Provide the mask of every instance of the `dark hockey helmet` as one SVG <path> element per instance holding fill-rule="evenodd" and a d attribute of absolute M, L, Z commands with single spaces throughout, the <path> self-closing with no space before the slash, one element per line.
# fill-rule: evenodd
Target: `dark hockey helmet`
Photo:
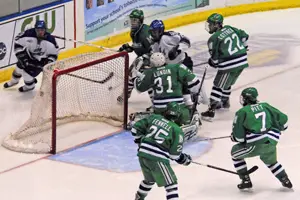
<path fill-rule="evenodd" d="M 167 108 L 165 112 L 165 117 L 169 120 L 176 122 L 180 116 L 181 114 L 181 109 L 179 104 L 175 102 L 171 102 L 167 104 Z"/>
<path fill-rule="evenodd" d="M 46 30 L 47 29 L 45 21 L 41 20 L 37 20 L 39 21 L 36 21 L 35 26 L 34 26 L 35 28 L 35 32 L 36 30 L 37 37 L 42 38 L 45 36 Z"/>
<path fill-rule="evenodd" d="M 217 13 L 213 13 L 215 14 L 210 15 L 207 20 L 205 26 L 206 31 L 207 31 L 211 34 L 212 34 L 218 30 L 222 28 L 223 24 L 223 21 L 224 19 L 222 15 Z"/>
<path fill-rule="evenodd" d="M 130 20 L 131 28 L 132 31 L 137 31 L 143 23 L 144 19 L 144 14 L 142 10 L 138 9 L 134 9 L 130 14 L 129 16 Z"/>
<path fill-rule="evenodd" d="M 159 41 L 165 30 L 165 28 L 164 24 L 162 20 L 155 20 L 151 22 L 149 30 L 151 36 L 154 42 L 155 40 L 155 42 Z"/>
<path fill-rule="evenodd" d="M 247 87 L 249 88 L 244 89 L 241 94 L 240 99 L 240 101 L 241 105 L 245 106 L 251 104 L 256 104 L 258 100 L 257 101 L 258 93 L 258 92 L 256 88 L 252 87 Z"/>

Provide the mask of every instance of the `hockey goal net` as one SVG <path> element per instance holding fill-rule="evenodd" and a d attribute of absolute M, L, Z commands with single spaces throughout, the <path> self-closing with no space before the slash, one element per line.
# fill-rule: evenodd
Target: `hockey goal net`
<path fill-rule="evenodd" d="M 118 53 L 106 51 L 84 54 L 73 57 L 50 64 L 44 67 L 43 76 L 40 90 L 37 93 L 33 101 L 29 119 L 22 125 L 18 131 L 7 136 L 3 141 L 2 145 L 7 148 L 14 151 L 29 153 L 56 153 L 56 140 L 60 133 L 57 130 L 57 126 L 71 122 L 82 121 L 95 121 L 104 122 L 116 126 L 126 126 L 127 122 L 127 99 L 126 95 L 128 79 L 128 67 L 129 59 L 127 53 Z M 124 91 L 124 103 L 117 102 L 117 97 L 123 93 Z"/>

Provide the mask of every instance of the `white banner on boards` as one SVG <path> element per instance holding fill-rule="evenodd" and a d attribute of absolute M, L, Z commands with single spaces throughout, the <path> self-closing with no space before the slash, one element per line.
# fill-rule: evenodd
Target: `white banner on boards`
<path fill-rule="evenodd" d="M 51 34 L 63 37 L 65 37 L 65 6 L 60 6 L 58 7 L 49 9 L 24 17 L 18 18 L 6 23 L 0 24 L 0 33 L 5 36 L 0 39 L 0 69 L 14 64 L 17 62 L 13 49 L 14 39 L 18 34 L 30 28 L 33 28 L 36 21 L 39 20 L 45 20 L 48 30 Z M 57 40 L 58 45 L 61 49 L 65 48 L 65 40 Z"/>

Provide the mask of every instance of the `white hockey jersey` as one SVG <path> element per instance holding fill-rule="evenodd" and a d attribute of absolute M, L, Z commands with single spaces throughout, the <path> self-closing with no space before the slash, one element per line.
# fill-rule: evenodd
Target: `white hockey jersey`
<path fill-rule="evenodd" d="M 48 33 L 46 31 L 45 36 L 43 39 L 38 39 L 34 28 L 25 31 L 16 36 L 15 41 L 14 48 L 15 54 L 17 54 L 21 52 L 26 50 L 30 58 L 30 59 L 40 61 L 47 59 L 51 62 L 53 62 L 57 60 L 58 54 L 59 49 L 54 37 Z"/>
<path fill-rule="evenodd" d="M 171 50 L 178 45 L 183 44 L 189 47 L 191 46 L 190 41 L 186 36 L 182 35 L 179 33 L 171 31 L 167 32 L 164 32 L 159 42 L 155 42 L 151 47 L 153 53 L 156 52 L 160 52 L 164 54 L 166 58 L 166 63 L 169 64 L 177 64 L 182 62 L 185 58 L 185 51 L 184 53 L 181 49 L 181 46 L 179 46 L 178 53 L 179 53 L 175 59 L 171 60 L 170 60 L 168 55 Z"/>

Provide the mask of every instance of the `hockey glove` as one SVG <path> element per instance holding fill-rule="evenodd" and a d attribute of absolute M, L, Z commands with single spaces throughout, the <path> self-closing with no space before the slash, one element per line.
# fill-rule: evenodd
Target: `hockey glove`
<path fill-rule="evenodd" d="M 125 44 L 124 44 L 119 48 L 119 52 L 124 51 L 128 52 L 129 53 L 133 52 L 133 48 L 127 43 Z"/>
<path fill-rule="evenodd" d="M 217 68 L 217 64 L 215 64 L 211 58 L 209 58 L 208 63 L 211 67 L 216 68 Z"/>
<path fill-rule="evenodd" d="M 180 50 L 178 50 L 179 46 L 180 45 L 178 45 L 174 47 L 169 51 L 168 56 L 168 58 L 171 60 L 173 60 L 177 57 L 180 52 Z"/>
<path fill-rule="evenodd" d="M 233 134 L 232 132 L 231 137 L 231 141 L 234 142 L 238 142 L 234 135 Z"/>
<path fill-rule="evenodd" d="M 181 154 L 177 160 L 174 160 L 179 164 L 181 164 L 187 166 L 191 163 L 192 159 L 190 155 L 183 153 L 181 153 Z"/>

